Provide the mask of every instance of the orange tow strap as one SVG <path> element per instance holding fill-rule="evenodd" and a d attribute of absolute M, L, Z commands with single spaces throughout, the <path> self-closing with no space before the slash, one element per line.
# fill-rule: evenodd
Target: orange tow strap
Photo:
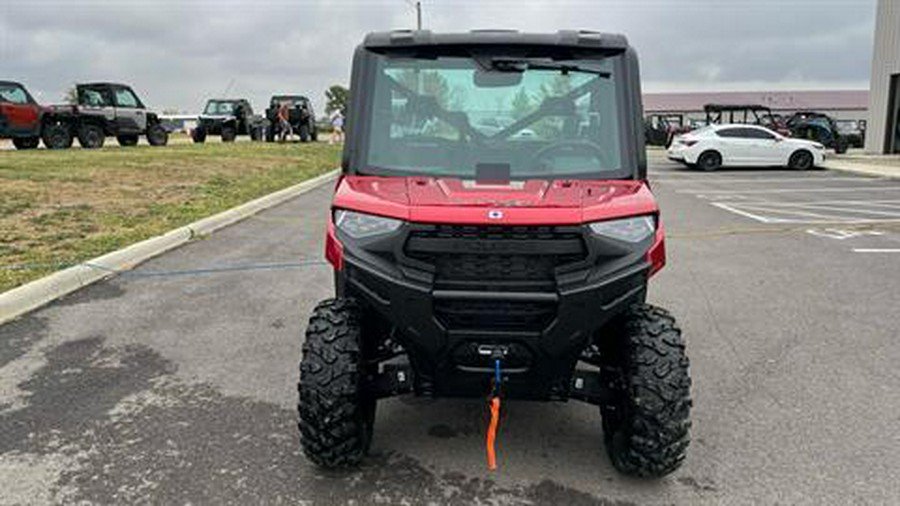
<path fill-rule="evenodd" d="M 495 471 L 497 466 L 496 461 L 495 445 L 497 428 L 498 428 L 500 408 L 500 398 L 497 396 L 491 398 L 490 405 L 491 419 L 487 434 L 487 442 L 486 440 L 488 468 Z"/>

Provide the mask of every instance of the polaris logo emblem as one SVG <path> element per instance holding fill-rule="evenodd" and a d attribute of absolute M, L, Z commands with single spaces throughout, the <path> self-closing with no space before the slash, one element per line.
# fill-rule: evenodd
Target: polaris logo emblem
<path fill-rule="evenodd" d="M 504 217 L 503 212 L 500 210 L 489 210 L 486 216 L 490 219 L 495 219 L 493 220 L 501 219 Z"/>

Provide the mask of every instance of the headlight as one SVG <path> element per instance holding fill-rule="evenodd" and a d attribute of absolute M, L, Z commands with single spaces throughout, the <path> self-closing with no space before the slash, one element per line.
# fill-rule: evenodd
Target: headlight
<path fill-rule="evenodd" d="M 655 220 L 653 216 L 640 216 L 629 218 L 616 220 L 596 222 L 589 224 L 589 227 L 593 233 L 599 236 L 606 237 L 630 243 L 639 243 L 652 235 L 655 230 Z"/>
<path fill-rule="evenodd" d="M 401 220 L 343 210 L 337 210 L 334 214 L 335 225 L 339 229 L 355 239 L 359 239 L 392 232 L 398 229 L 403 224 Z"/>

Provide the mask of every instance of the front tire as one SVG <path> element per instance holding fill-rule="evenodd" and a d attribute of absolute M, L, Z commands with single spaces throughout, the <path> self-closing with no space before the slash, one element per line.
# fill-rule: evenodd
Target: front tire
<path fill-rule="evenodd" d="M 88 124 L 81 127 L 78 133 L 78 140 L 81 147 L 85 149 L 98 149 L 103 147 L 105 140 L 105 134 L 102 128 L 96 125 L 92 125 Z"/>
<path fill-rule="evenodd" d="M 608 384 L 614 385 L 614 402 L 601 408 L 606 449 L 613 466 L 624 474 L 641 477 L 661 477 L 677 469 L 684 460 L 689 441 L 691 399 L 690 390 L 689 364 L 680 330 L 672 316 L 666 310 L 645 304 L 640 304 L 632 307 L 612 324 L 617 335 L 613 343 L 602 343 L 609 367 L 603 369 Z"/>
<path fill-rule="evenodd" d="M 808 170 L 814 168 L 814 158 L 811 152 L 804 150 L 800 150 L 793 153 L 789 158 L 788 167 L 797 170 Z"/>
<path fill-rule="evenodd" d="M 362 324 L 362 310 L 355 300 L 346 298 L 324 300 L 315 309 L 309 321 L 300 365 L 299 400 L 298 404 L 300 439 L 304 453 L 313 463 L 326 468 L 346 468 L 358 465 L 368 450 L 371 440 L 376 403 L 374 397 L 365 391 L 365 369 L 363 361 Z"/>
<path fill-rule="evenodd" d="M 42 141 L 47 149 L 67 149 L 71 147 L 73 142 L 73 137 L 70 127 L 66 124 L 61 122 L 59 123 L 49 123 L 44 125 L 42 129 Z"/>
<path fill-rule="evenodd" d="M 13 144 L 17 150 L 27 150 L 34 149 L 38 147 L 40 142 L 40 138 L 36 136 L 32 137 L 16 137 L 12 139 Z"/>
<path fill-rule="evenodd" d="M 194 143 L 204 143 L 206 139 L 207 133 L 204 127 L 198 127 L 192 130 L 192 139 Z"/>
<path fill-rule="evenodd" d="M 147 142 L 152 146 L 163 146 L 167 145 L 168 139 L 168 132 L 160 123 L 156 123 L 149 126 L 146 133 Z"/>
<path fill-rule="evenodd" d="M 221 141 L 227 143 L 235 141 L 236 137 L 236 129 L 232 126 L 223 126 L 221 132 Z"/>

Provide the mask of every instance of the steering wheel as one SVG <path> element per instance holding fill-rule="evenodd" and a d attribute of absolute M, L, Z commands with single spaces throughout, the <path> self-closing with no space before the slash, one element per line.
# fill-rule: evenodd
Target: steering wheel
<path fill-rule="evenodd" d="M 608 162 L 604 149 L 598 144 L 585 140 L 568 140 L 555 143 L 540 149 L 532 156 L 531 164 L 539 166 L 543 166 L 542 160 L 547 159 L 549 154 L 565 154 L 570 155 L 576 153 L 585 153 L 595 157 L 602 163 Z"/>

